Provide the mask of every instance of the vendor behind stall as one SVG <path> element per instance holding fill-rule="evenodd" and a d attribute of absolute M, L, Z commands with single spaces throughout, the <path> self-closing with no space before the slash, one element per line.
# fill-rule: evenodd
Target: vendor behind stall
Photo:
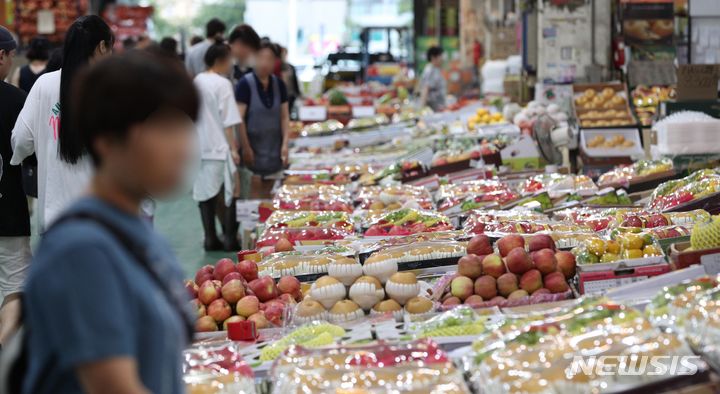
<path fill-rule="evenodd" d="M 447 92 L 447 85 L 442 73 L 443 49 L 437 46 L 433 46 L 427 50 L 427 58 L 428 62 L 423 71 L 420 82 L 420 103 L 422 107 L 428 106 L 435 111 L 443 110 L 446 105 L 445 101 Z"/>
<path fill-rule="evenodd" d="M 287 90 L 283 80 L 273 75 L 275 65 L 280 56 L 276 45 L 265 40 L 261 45 L 256 57 L 255 71 L 246 75 L 238 82 L 235 93 L 239 111 L 245 122 L 239 125 L 242 159 L 244 166 L 242 188 L 243 197 L 247 198 L 251 189 L 253 191 L 252 198 L 269 198 L 275 180 L 282 176 L 283 167 L 287 164 L 288 154 L 289 114 Z"/>

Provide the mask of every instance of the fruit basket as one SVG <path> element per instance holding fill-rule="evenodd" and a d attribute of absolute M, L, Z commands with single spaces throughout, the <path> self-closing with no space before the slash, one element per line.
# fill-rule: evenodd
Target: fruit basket
<path fill-rule="evenodd" d="M 426 211 L 406 208 L 382 215 L 378 217 L 371 215 L 363 227 L 367 228 L 364 234 L 366 237 L 389 236 L 401 236 L 419 233 L 454 230 L 454 227 L 446 216 L 433 211 Z"/>
<path fill-rule="evenodd" d="M 291 347 L 274 362 L 269 378 L 274 382 L 272 393 L 285 394 L 318 392 L 345 392 L 348 382 L 352 382 L 352 389 L 370 393 L 401 392 L 432 392 L 438 394 L 470 394 L 461 372 L 452 363 L 445 352 L 439 349 L 438 345 L 431 341 L 416 341 L 405 344 L 388 344 L 384 343 L 356 346 L 335 346 L 320 350 L 310 350 L 300 346 Z"/>
<path fill-rule="evenodd" d="M 484 180 L 465 181 L 458 184 L 452 184 L 442 185 L 436 195 L 439 211 L 446 211 L 452 208 L 459 206 L 461 211 L 467 211 L 479 208 L 485 206 L 500 205 L 504 205 L 519 198 L 506 184 L 497 179 L 486 179 Z"/>
<path fill-rule="evenodd" d="M 650 126 L 657 113 L 659 105 L 663 102 L 674 99 L 676 95 L 675 87 L 657 86 L 651 86 L 639 85 L 631 91 L 632 105 L 642 126 Z"/>
<path fill-rule="evenodd" d="M 530 177 L 521 185 L 520 191 L 524 196 L 547 191 L 552 199 L 565 194 L 575 194 L 587 196 L 596 194 L 598 189 L 594 182 L 588 177 L 584 175 L 574 175 L 556 174 L 541 174 Z"/>
<path fill-rule="evenodd" d="M 661 247 L 653 237 L 632 233 L 618 233 L 614 239 L 606 240 L 599 238 L 590 239 L 571 251 L 576 257 L 579 271 L 601 271 L 616 270 L 623 267 L 635 267 L 661 264 L 665 262 L 665 257 Z"/>
<path fill-rule="evenodd" d="M 353 207 L 348 195 L 347 191 L 344 187 L 335 185 L 284 185 L 278 190 L 273 201 L 273 208 L 280 210 L 311 211 L 338 211 L 353 212 Z"/>
<path fill-rule="evenodd" d="M 631 165 L 621 165 L 601 175 L 597 182 L 598 186 L 602 188 L 609 187 L 624 187 L 628 188 L 630 185 L 643 184 L 647 184 L 654 180 L 664 179 L 675 175 L 672 160 L 666 159 L 661 160 L 641 160 L 636 162 Z"/>
<path fill-rule="evenodd" d="M 630 110 L 628 103 L 628 94 L 623 84 L 577 84 L 573 86 L 574 93 L 573 106 L 575 113 L 575 117 L 579 122 L 582 129 L 602 127 L 614 127 L 631 126 L 637 123 Z"/>
<path fill-rule="evenodd" d="M 364 264 L 374 263 L 391 264 L 397 264 L 400 271 L 438 266 L 453 265 L 457 263 L 458 258 L 466 254 L 466 248 L 467 244 L 463 242 L 451 241 L 431 240 L 396 246 L 385 247 L 371 254 L 364 260 Z"/>
<path fill-rule="evenodd" d="M 432 197 L 425 187 L 406 185 L 393 185 L 391 186 L 365 186 L 360 188 L 355 199 L 358 208 L 373 211 L 391 211 L 399 209 L 404 205 L 408 203 L 413 203 L 422 209 L 433 209 L 433 204 Z"/>
<path fill-rule="evenodd" d="M 636 157 L 644 155 L 639 133 L 637 129 L 631 128 L 619 129 L 613 128 L 611 129 L 604 129 L 582 130 L 580 134 L 580 146 L 583 152 L 588 156 L 592 158 L 623 157 L 628 157 L 632 156 Z"/>
<path fill-rule="evenodd" d="M 326 228 L 320 227 L 276 227 L 274 228 L 266 228 L 258 238 L 256 242 L 256 247 L 261 248 L 275 245 L 280 239 L 285 239 L 293 245 L 311 244 L 315 245 L 319 244 L 323 244 L 327 241 L 340 240 L 355 234 L 353 228 L 333 227 Z"/>
<path fill-rule="evenodd" d="M 268 229 L 288 228 L 311 227 L 336 228 L 352 231 L 354 226 L 348 213 L 340 211 L 274 211 L 266 221 L 265 224 Z"/>
<path fill-rule="evenodd" d="M 307 282 L 312 281 L 325 274 L 327 274 L 329 266 L 334 263 L 338 263 L 355 262 L 354 257 L 331 253 L 318 251 L 300 252 L 295 251 L 291 252 L 284 252 L 274 253 L 263 259 L 258 265 L 258 270 L 261 275 L 269 275 L 275 278 L 288 275 L 297 277 L 302 282 Z"/>
<path fill-rule="evenodd" d="M 714 170 L 699 170 L 682 179 L 668 181 L 658 186 L 651 195 L 647 208 L 651 209 L 664 211 L 673 210 L 683 210 L 699 208 L 703 208 L 707 205 L 715 210 L 718 208 L 716 198 L 720 190 L 720 175 Z"/>
<path fill-rule="evenodd" d="M 237 346 L 230 342 L 224 342 L 219 345 L 210 347 L 195 347 L 185 350 L 183 354 L 183 377 L 186 391 L 190 394 L 216 392 L 217 388 L 221 387 L 234 393 L 249 394 L 256 393 L 254 374 L 251 367 L 245 362 L 241 353 Z"/>

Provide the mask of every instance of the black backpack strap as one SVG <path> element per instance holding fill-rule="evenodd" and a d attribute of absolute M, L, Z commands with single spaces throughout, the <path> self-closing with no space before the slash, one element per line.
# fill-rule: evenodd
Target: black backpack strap
<path fill-rule="evenodd" d="M 48 230 L 46 234 L 59 225 L 63 223 L 78 220 L 83 220 L 92 222 L 98 225 L 107 231 L 113 238 L 119 242 L 126 251 L 130 253 L 134 261 L 143 268 L 161 290 L 164 294 L 168 302 L 175 310 L 183 324 L 185 329 L 188 342 L 192 342 L 194 331 L 194 325 L 192 321 L 184 310 L 185 303 L 180 296 L 171 290 L 161 278 L 156 271 L 150 261 L 147 252 L 144 247 L 131 239 L 124 231 L 119 229 L 116 225 L 99 215 L 90 212 L 80 211 L 66 214 L 57 219 Z"/>

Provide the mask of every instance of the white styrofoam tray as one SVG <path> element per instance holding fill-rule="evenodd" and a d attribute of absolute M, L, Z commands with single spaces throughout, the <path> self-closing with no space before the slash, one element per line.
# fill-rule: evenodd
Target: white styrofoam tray
<path fill-rule="evenodd" d="M 582 129 L 580 133 L 580 147 L 591 157 L 613 157 L 636 156 L 640 156 L 644 155 L 639 132 L 637 128 L 608 128 L 606 129 Z M 634 142 L 634 146 L 629 148 L 589 148 L 586 143 L 597 135 L 601 135 L 605 136 L 606 140 L 611 138 L 615 135 L 622 135 L 627 140 Z"/>

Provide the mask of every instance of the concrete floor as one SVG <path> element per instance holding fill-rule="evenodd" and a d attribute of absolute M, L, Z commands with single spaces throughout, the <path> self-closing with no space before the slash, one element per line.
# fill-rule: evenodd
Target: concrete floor
<path fill-rule="evenodd" d="M 218 252 L 206 253 L 203 249 L 203 232 L 197 203 L 187 194 L 176 200 L 157 203 L 154 225 L 158 232 L 168 239 L 180 262 L 187 278 L 192 278 L 198 268 L 205 264 L 214 264 L 219 258 L 227 257 L 236 260 L 234 253 Z M 221 234 L 220 229 L 217 230 Z"/>

